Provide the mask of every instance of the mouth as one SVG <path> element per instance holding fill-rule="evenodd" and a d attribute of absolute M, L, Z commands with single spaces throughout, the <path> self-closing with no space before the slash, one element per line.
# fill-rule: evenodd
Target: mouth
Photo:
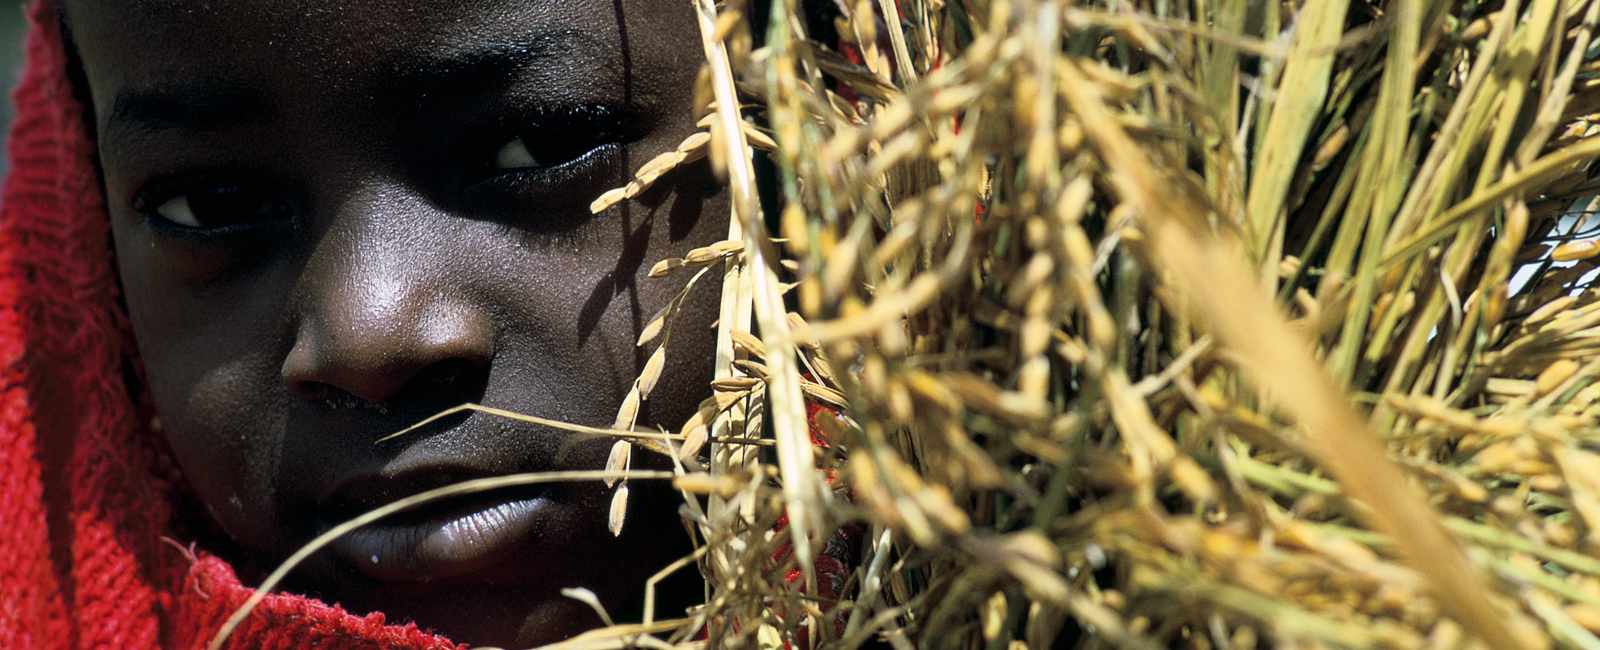
<path fill-rule="evenodd" d="M 370 578 L 384 582 L 426 582 L 478 573 L 507 561 L 538 536 L 553 507 L 547 485 L 500 489 L 449 498 L 390 516 L 346 534 L 330 544 L 329 549 L 351 567 Z M 345 505 L 331 508 L 333 522 L 346 520 L 380 504 Z"/>

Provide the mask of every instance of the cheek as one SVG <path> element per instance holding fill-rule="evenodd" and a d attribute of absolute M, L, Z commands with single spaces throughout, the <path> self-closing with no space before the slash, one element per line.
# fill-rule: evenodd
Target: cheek
<path fill-rule="evenodd" d="M 543 405 L 525 404 L 531 414 L 559 417 L 594 426 L 612 425 L 621 404 L 656 346 L 665 340 L 667 362 L 660 381 L 641 411 L 637 425 L 676 428 L 708 393 L 720 272 L 720 266 L 712 269 L 691 288 L 687 286 L 693 272 L 666 278 L 648 278 L 649 268 L 660 259 L 678 256 L 726 236 L 716 217 L 700 219 L 674 236 L 666 221 L 666 205 L 641 222 L 637 204 L 626 211 L 635 214 L 629 235 L 613 220 L 605 229 L 623 247 L 586 247 L 579 254 L 545 253 L 552 258 L 533 267 L 523 267 L 521 278 L 510 281 L 522 287 L 521 297 L 510 306 L 515 324 L 504 334 L 506 341 L 494 364 L 490 398 L 500 382 L 528 384 L 545 393 Z M 682 296 L 669 330 L 644 347 L 635 344 L 650 320 Z M 526 387 L 506 387 L 507 394 L 527 391 Z"/>
<path fill-rule="evenodd" d="M 715 326 L 719 308 L 724 265 L 718 262 L 708 267 L 691 288 L 687 285 L 699 269 L 686 269 L 666 278 L 648 278 L 649 269 L 662 259 L 683 256 L 692 250 L 727 238 L 728 208 L 726 193 L 706 180 L 710 174 L 703 166 L 695 166 L 682 172 L 680 191 L 655 216 L 657 244 L 648 252 L 634 281 L 654 300 L 640 312 L 640 326 L 631 330 L 630 346 L 658 311 L 679 295 L 684 296 L 673 320 L 655 342 L 637 350 L 642 363 L 659 343 L 667 348 L 665 365 L 660 380 L 645 405 L 646 424 L 674 431 L 696 410 L 700 401 L 710 395 L 716 335 Z"/>
<path fill-rule="evenodd" d="M 253 551 L 275 553 L 293 537 L 276 519 L 282 505 L 275 498 L 286 461 L 293 462 L 285 456 L 285 411 L 273 398 L 275 394 L 262 391 L 255 377 L 259 373 L 246 362 L 219 364 L 188 386 L 156 394 L 156 405 L 163 418 L 166 436 L 186 476 L 228 535 Z M 161 370 L 153 368 L 149 374 L 157 375 Z"/>
<path fill-rule="evenodd" d="M 239 539 L 269 538 L 262 513 L 271 510 L 272 478 L 277 472 L 282 425 L 281 393 L 271 390 L 270 377 L 275 374 L 275 314 L 281 311 L 281 298 L 246 285 L 214 283 L 218 270 L 236 263 L 238 257 L 182 242 L 153 240 L 127 220 L 117 219 L 113 231 L 124 294 L 155 405 L 172 448 L 191 483 L 227 529 Z"/>

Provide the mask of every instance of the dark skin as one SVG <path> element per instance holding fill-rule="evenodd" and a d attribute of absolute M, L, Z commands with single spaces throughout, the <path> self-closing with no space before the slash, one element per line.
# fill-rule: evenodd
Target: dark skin
<path fill-rule="evenodd" d="M 723 238 L 727 200 L 703 169 L 681 170 L 658 189 L 596 216 L 588 202 L 693 132 L 692 88 L 700 57 L 699 34 L 687 2 L 643 0 L 368 0 L 334 3 L 293 0 L 145 1 L 66 0 L 66 16 L 88 83 L 121 277 L 151 395 L 180 466 L 217 523 L 250 560 L 272 566 L 320 533 L 360 512 L 445 483 L 510 473 L 600 468 L 613 441 L 480 415 L 459 416 L 390 442 L 375 441 L 450 406 L 470 402 L 586 425 L 608 426 L 649 350 L 633 345 L 641 329 L 684 285 L 644 277 L 653 262 Z M 597 624 L 588 607 L 558 594 L 564 587 L 588 587 L 612 610 L 635 597 L 649 575 L 689 550 L 671 491 L 636 482 L 623 535 L 614 538 L 605 527 L 612 491 L 595 482 L 499 492 L 407 515 L 318 554 L 296 573 L 291 587 L 360 612 L 380 611 L 471 644 L 526 646 L 557 640 Z M 675 429 L 706 394 L 715 294 L 705 287 L 693 294 L 672 334 L 667 370 L 638 423 Z M 648 457 L 634 466 L 669 466 Z"/>

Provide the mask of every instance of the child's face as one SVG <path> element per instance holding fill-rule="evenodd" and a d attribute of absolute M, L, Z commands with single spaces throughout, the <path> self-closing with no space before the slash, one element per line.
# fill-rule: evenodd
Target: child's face
<path fill-rule="evenodd" d="M 519 472 L 600 468 L 612 443 L 476 414 L 378 445 L 376 439 L 466 401 L 577 423 L 608 426 L 648 351 L 634 347 L 638 333 L 683 285 L 644 277 L 651 263 L 721 238 L 726 200 L 700 167 L 682 171 L 666 186 L 593 217 L 586 206 L 603 190 L 622 185 L 632 170 L 693 132 L 692 93 L 701 50 L 689 3 L 681 0 L 167 0 L 65 0 L 88 82 L 122 279 L 151 393 L 180 464 L 217 521 L 254 559 L 275 563 L 319 533 L 358 513 L 446 482 Z M 559 638 L 592 623 L 586 606 L 557 595 L 562 587 L 587 586 L 616 608 L 658 568 L 687 548 L 669 493 L 636 483 L 623 536 L 615 539 L 605 528 L 611 491 L 587 482 L 464 500 L 396 518 L 341 540 L 302 570 L 297 587 L 359 611 L 378 610 L 475 643 L 523 645 Z M 705 395 L 715 295 L 701 289 L 672 333 L 667 373 L 640 418 L 639 424 L 676 427 Z"/>

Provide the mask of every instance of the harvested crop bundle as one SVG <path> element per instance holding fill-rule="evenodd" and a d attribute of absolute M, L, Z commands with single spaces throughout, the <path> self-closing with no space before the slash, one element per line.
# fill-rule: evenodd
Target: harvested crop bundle
<path fill-rule="evenodd" d="M 681 434 L 710 451 L 679 482 L 705 499 L 693 505 L 711 597 L 688 628 L 710 627 L 711 645 L 852 648 L 876 638 L 900 648 L 1191 647 L 1597 647 L 1600 628 L 1600 448 L 1595 447 L 1600 306 L 1587 286 L 1594 233 L 1578 199 L 1593 192 L 1594 26 L 1600 3 L 1240 2 L 1070 4 L 995 0 L 840 3 L 837 15 L 811 21 L 798 1 L 776 2 L 769 16 L 745 2 L 701 3 L 708 136 L 683 145 L 684 158 L 708 154 L 734 197 L 728 244 L 700 259 L 662 261 L 663 274 L 709 269 L 724 291 L 716 396 Z M 814 568 L 843 525 L 865 530 L 846 585 L 819 585 Z M 638 185 L 662 173 L 647 164 Z"/>

